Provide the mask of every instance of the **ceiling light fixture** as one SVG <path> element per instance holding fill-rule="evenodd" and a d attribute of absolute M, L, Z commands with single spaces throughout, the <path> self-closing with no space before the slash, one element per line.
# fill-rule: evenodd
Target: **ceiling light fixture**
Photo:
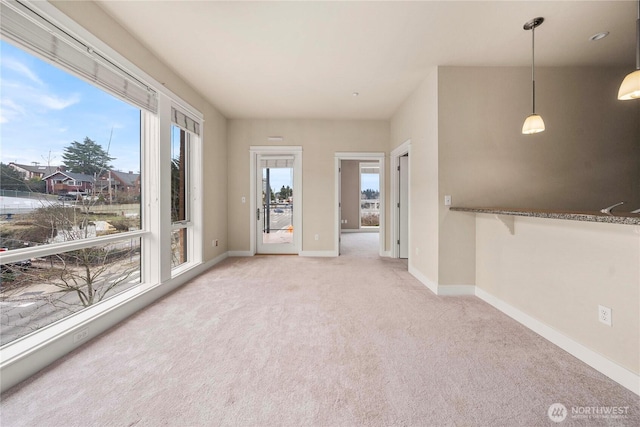
<path fill-rule="evenodd" d="M 522 134 L 528 134 L 538 133 L 545 130 L 544 122 L 541 116 L 535 113 L 535 28 L 542 24 L 544 21 L 544 17 L 538 17 L 526 22 L 523 27 L 525 31 L 532 30 L 532 114 L 526 118 L 522 128 Z"/>
<path fill-rule="evenodd" d="M 352 95 L 353 97 L 357 97 L 359 96 L 359 92 L 353 92 Z"/>
<path fill-rule="evenodd" d="M 604 31 L 606 32 L 601 32 L 593 35 L 590 37 L 589 38 L 590 41 L 597 41 L 602 39 L 606 37 L 610 34 L 608 31 Z"/>
<path fill-rule="evenodd" d="M 640 99 L 640 0 L 638 0 L 638 17 L 636 23 L 636 70 L 628 74 L 623 81 L 620 87 L 618 95 L 618 100 L 625 100 Z"/>

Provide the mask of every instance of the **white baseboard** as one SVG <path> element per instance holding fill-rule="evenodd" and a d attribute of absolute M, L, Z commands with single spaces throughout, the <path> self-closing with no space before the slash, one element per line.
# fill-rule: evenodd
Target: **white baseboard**
<path fill-rule="evenodd" d="M 385 251 L 379 256 L 386 257 L 390 258 L 392 255 L 391 251 Z"/>
<path fill-rule="evenodd" d="M 409 264 L 408 270 L 411 275 L 412 275 L 430 290 L 435 294 L 438 295 L 438 287 L 437 283 L 433 282 L 416 269 L 410 265 Z"/>
<path fill-rule="evenodd" d="M 408 272 L 411 274 L 435 294 L 441 296 L 452 296 L 475 295 L 475 285 L 440 285 L 430 280 L 420 272 L 411 266 L 409 266 Z"/>
<path fill-rule="evenodd" d="M 200 274 L 216 265 L 224 260 L 229 257 L 228 252 L 226 252 L 200 265 L 193 269 L 193 274 L 185 280 L 190 280 Z"/>
<path fill-rule="evenodd" d="M 334 251 L 301 251 L 298 256 L 311 257 L 335 257 L 339 255 Z"/>
<path fill-rule="evenodd" d="M 228 251 L 227 253 L 229 257 L 249 257 L 255 255 L 250 251 Z"/>
<path fill-rule="evenodd" d="M 636 394 L 640 395 L 640 376 L 619 365 L 596 352 L 586 347 L 527 314 L 481 289 L 476 287 L 475 292 L 476 296 L 525 326 L 593 368 L 605 375 Z"/>
<path fill-rule="evenodd" d="M 437 294 L 444 296 L 455 296 L 472 295 L 476 295 L 475 291 L 476 285 L 438 285 L 438 290 Z"/>

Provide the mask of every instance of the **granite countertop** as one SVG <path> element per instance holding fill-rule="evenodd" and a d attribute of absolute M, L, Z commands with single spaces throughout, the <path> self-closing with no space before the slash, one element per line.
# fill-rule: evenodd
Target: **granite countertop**
<path fill-rule="evenodd" d="M 605 214 L 598 211 L 559 211 L 551 210 L 529 209 L 495 208 L 480 208 L 458 207 L 451 207 L 450 210 L 454 211 L 501 215 L 507 215 L 557 219 L 620 224 L 635 225 L 640 225 L 640 214 L 635 214 L 628 212 L 613 212 L 610 214 Z"/>

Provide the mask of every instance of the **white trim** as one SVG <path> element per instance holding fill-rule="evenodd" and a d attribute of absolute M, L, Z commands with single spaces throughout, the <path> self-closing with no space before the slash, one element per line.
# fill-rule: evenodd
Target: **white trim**
<path fill-rule="evenodd" d="M 335 152 L 334 157 L 334 253 L 339 255 L 341 229 L 340 218 L 340 187 L 341 183 L 340 166 L 342 160 L 358 160 L 373 163 L 377 163 L 379 167 L 380 214 L 380 224 L 378 230 L 380 234 L 379 245 L 379 255 L 384 256 L 386 249 L 386 217 L 385 213 L 386 209 L 385 180 L 385 153 L 375 152 Z"/>
<path fill-rule="evenodd" d="M 440 285 L 430 280 L 419 271 L 410 265 L 409 264 L 408 271 L 412 275 L 436 295 L 441 296 L 453 296 L 476 295 L 476 285 Z"/>
<path fill-rule="evenodd" d="M 302 146 L 250 146 L 248 151 L 264 154 L 276 154 L 291 155 L 291 153 L 300 153 L 303 151 Z"/>
<path fill-rule="evenodd" d="M 456 296 L 475 295 L 475 291 L 476 285 L 464 285 L 458 284 L 460 285 L 438 285 L 438 290 L 437 294 L 441 296 Z"/>
<path fill-rule="evenodd" d="M 256 180 L 257 182 L 256 171 L 257 165 L 256 158 L 257 156 L 254 150 L 257 147 L 251 146 L 249 150 L 250 174 L 249 218 L 248 218 L 250 227 L 249 228 L 250 232 L 249 239 L 249 256 L 252 256 L 256 254 L 256 248 L 257 244 L 256 239 L 256 213 L 257 205 L 256 196 Z"/>
<path fill-rule="evenodd" d="M 334 251 L 302 251 L 298 254 L 301 256 L 308 257 L 335 257 L 339 255 Z"/>
<path fill-rule="evenodd" d="M 436 295 L 438 295 L 438 284 L 430 280 L 419 271 L 413 267 L 409 262 L 408 272 L 424 285 Z"/>
<path fill-rule="evenodd" d="M 383 158 L 385 154 L 380 152 L 335 152 L 335 156 L 345 160 L 356 160 L 367 161 L 373 163 L 382 156 Z"/>
<path fill-rule="evenodd" d="M 250 251 L 228 251 L 227 253 L 229 257 L 250 257 L 255 255 L 255 253 Z"/>
<path fill-rule="evenodd" d="M 409 213 L 408 236 L 408 252 L 409 266 L 411 263 L 411 198 L 411 139 L 408 139 L 390 152 L 391 167 L 390 186 L 391 200 L 390 215 L 391 237 L 391 243 L 390 247 L 391 257 L 395 258 L 399 258 L 399 250 L 397 242 L 399 237 L 399 220 L 397 210 L 397 205 L 399 202 L 400 195 L 398 190 L 399 186 L 397 170 L 399 166 L 400 162 L 399 158 L 406 154 L 409 156 L 408 187 L 408 204 L 407 208 Z"/>
<path fill-rule="evenodd" d="M 502 312 L 531 330 L 585 363 L 636 394 L 640 396 L 640 376 L 632 372 L 570 338 L 522 311 L 501 300 L 480 288 L 476 287 L 475 294 L 479 298 Z"/>

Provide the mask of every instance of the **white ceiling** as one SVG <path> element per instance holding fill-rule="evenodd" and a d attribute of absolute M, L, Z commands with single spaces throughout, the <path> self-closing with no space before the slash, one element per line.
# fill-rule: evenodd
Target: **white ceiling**
<path fill-rule="evenodd" d="M 429 67 L 440 65 L 463 66 L 531 66 L 531 32 L 523 30 L 523 23 L 540 15 L 546 20 L 536 31 L 536 66 L 619 65 L 635 69 L 635 25 L 637 5 L 636 1 L 517 1 L 325 2 L 103 1 L 97 1 L 103 9 L 201 93 L 228 118 L 333 118 L 388 119 L 425 77 Z M 609 37 L 596 42 L 589 41 L 590 35 L 609 30 Z"/>

